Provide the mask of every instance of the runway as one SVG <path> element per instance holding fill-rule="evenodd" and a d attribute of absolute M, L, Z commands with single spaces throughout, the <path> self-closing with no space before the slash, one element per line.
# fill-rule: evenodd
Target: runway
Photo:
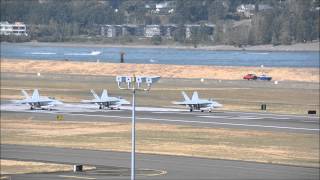
<path fill-rule="evenodd" d="M 144 122 L 188 125 L 205 127 L 228 128 L 232 128 L 252 130 L 258 130 L 275 131 L 288 132 L 311 133 L 319 133 L 320 129 L 319 124 L 319 116 L 312 116 L 284 115 L 267 113 L 263 112 L 259 113 L 225 111 L 218 110 L 212 113 L 204 112 L 189 112 L 185 109 L 163 108 L 137 107 L 136 118 L 137 122 Z M 47 118 L 55 119 L 57 115 L 63 115 L 65 121 L 89 121 L 93 122 L 98 121 L 127 122 L 131 121 L 131 114 L 130 107 L 124 107 L 120 110 L 101 110 L 97 109 L 97 106 L 92 105 L 66 104 L 58 109 L 53 111 L 41 110 L 36 110 L 32 111 L 28 109 L 28 106 L 17 106 L 10 104 L 1 105 L 1 111 L 5 114 L 14 114 L 22 116 L 26 113 L 32 113 L 33 118 L 40 119 L 49 119 Z"/>
<path fill-rule="evenodd" d="M 176 156 L 145 154 L 137 154 L 137 179 L 163 179 L 178 180 L 182 179 L 191 180 L 198 179 L 202 180 L 221 179 L 319 179 L 319 168 L 313 168 L 249 162 Z M 190 112 L 186 109 L 137 107 L 136 116 L 137 123 L 156 123 L 173 124 L 204 127 L 253 130 L 304 133 L 310 133 L 315 134 L 319 133 L 319 116 L 303 116 L 272 114 L 263 112 L 259 113 L 237 112 L 218 110 L 212 113 L 204 112 Z M 66 172 L 14 175 L 10 178 L 19 180 L 22 179 L 30 179 L 34 180 L 41 179 L 55 180 L 66 179 L 104 179 L 130 179 L 130 154 L 123 152 L 88 150 L 32 146 L 1 144 L 1 159 L 12 159 L 59 163 L 74 164 L 80 164 L 96 166 L 96 170 L 80 173 Z M 1 104 L 1 114 L 3 118 L 10 117 L 14 117 L 23 118 L 27 116 L 35 120 L 56 120 L 57 115 L 63 115 L 64 121 L 103 122 L 131 122 L 131 114 L 130 107 L 124 107 L 120 110 L 99 110 L 96 105 L 90 106 L 79 104 L 65 104 L 64 107 L 52 111 L 42 110 L 29 111 L 28 106 L 16 106 L 12 104 Z"/>
<path fill-rule="evenodd" d="M 260 163 L 226 160 L 218 160 L 202 158 L 172 156 L 145 154 L 137 154 L 137 170 L 153 170 L 158 174 L 138 175 L 136 179 L 159 179 L 182 180 L 180 179 L 190 180 L 201 179 L 199 180 L 226 179 L 293 179 L 319 179 L 319 168 L 314 168 L 302 167 Z M 103 151 L 72 149 L 48 147 L 26 146 L 1 144 L 1 158 L 6 159 L 11 159 L 28 160 L 60 163 L 73 164 L 83 164 L 97 166 L 96 170 L 81 173 L 65 172 L 34 174 L 15 175 L 10 178 L 15 180 L 26 179 L 31 179 L 35 180 L 40 179 L 56 180 L 65 179 L 90 179 L 94 180 L 121 179 L 129 179 L 129 175 L 117 176 L 112 176 L 107 173 L 106 169 L 124 168 L 129 169 L 130 161 L 130 154 L 122 152 Z"/>

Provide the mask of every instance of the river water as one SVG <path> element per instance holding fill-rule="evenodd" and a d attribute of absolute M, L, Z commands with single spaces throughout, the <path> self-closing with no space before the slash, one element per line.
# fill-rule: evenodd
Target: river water
<path fill-rule="evenodd" d="M 47 44 L 39 46 L 40 45 L 35 46 L 30 44 L 16 43 L 1 43 L 1 58 L 16 59 L 52 60 L 88 61 L 112 62 L 114 63 L 120 61 L 120 51 L 126 52 L 124 58 L 126 63 L 151 64 L 165 64 L 188 65 L 203 65 L 226 66 L 256 66 L 261 67 L 262 64 L 265 67 L 296 67 L 319 68 L 319 52 L 302 51 L 294 52 L 287 51 L 283 52 L 253 51 L 214 51 L 194 49 L 153 48 L 132 48 L 110 47 L 88 47 L 66 46 L 60 46 Z"/>

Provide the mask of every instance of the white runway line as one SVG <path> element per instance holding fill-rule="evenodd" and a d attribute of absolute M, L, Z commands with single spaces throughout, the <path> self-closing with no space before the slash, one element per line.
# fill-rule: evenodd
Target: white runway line
<path fill-rule="evenodd" d="M 263 119 L 273 119 L 286 120 L 290 118 L 286 118 L 272 117 L 265 117 L 249 116 L 236 116 L 238 117 L 234 116 L 197 116 L 199 117 L 210 118 L 217 119 L 221 118 L 235 120 L 248 120 Z"/>
<path fill-rule="evenodd" d="M 266 119 L 264 117 L 260 117 L 248 116 L 240 116 L 236 117 L 232 117 L 227 119 L 237 120 L 235 119 L 242 120 L 253 120 L 262 119 Z"/>
<path fill-rule="evenodd" d="M 148 120 L 155 121 L 174 122 L 186 123 L 205 124 L 221 125 L 234 126 L 253 127 L 267 128 L 276 129 L 286 129 L 295 130 L 314 131 L 320 131 L 320 129 L 312 128 L 304 128 L 296 127 L 278 126 L 265 125 L 253 124 L 249 124 L 231 123 L 218 122 L 210 121 L 212 122 L 202 121 L 189 121 L 183 120 L 165 119 L 158 118 L 144 117 L 136 117 L 138 121 L 139 120 Z M 62 114 L 76 116 L 76 115 L 80 116 L 103 117 L 115 118 L 126 119 L 131 119 L 131 116 L 117 116 L 101 115 L 97 115 L 79 114 L 74 114 L 64 113 Z"/>
<path fill-rule="evenodd" d="M 221 118 L 228 119 L 232 118 L 232 116 L 196 116 L 199 117 L 208 118 L 217 119 Z"/>
<path fill-rule="evenodd" d="M 18 106 L 11 104 L 4 104 L 6 105 L 1 105 L 1 111 L 6 110 L 6 111 L 27 112 L 36 112 L 40 113 L 57 114 L 57 113 L 62 114 L 76 116 L 101 117 L 118 118 L 123 119 L 123 118 L 127 119 L 131 119 L 131 116 L 127 117 L 128 116 L 120 116 L 98 115 L 93 115 L 78 113 L 80 114 L 73 114 L 70 112 L 102 112 L 97 109 L 92 110 L 84 108 L 77 111 L 74 111 L 74 106 L 80 106 L 84 107 L 81 105 L 68 105 L 70 109 L 66 111 L 50 111 L 42 110 L 32 111 L 28 110 L 27 106 Z M 310 131 L 319 131 L 319 129 L 313 128 L 288 127 L 278 126 L 271 126 L 256 124 L 243 124 L 233 123 L 219 122 L 209 121 L 211 122 L 203 121 L 192 121 L 182 120 L 166 119 L 147 117 L 148 118 L 137 117 L 138 120 L 149 120 L 154 121 L 175 122 L 185 123 L 204 124 L 222 125 L 233 126 L 254 127 L 268 128 L 279 129 L 301 130 Z M 146 109 L 150 111 L 155 110 L 161 110 L 163 111 L 168 109 L 166 108 L 150 108 L 140 107 L 142 111 L 142 109 Z M 249 114 L 254 114 L 265 115 L 267 114 L 255 113 L 239 113 L 248 115 Z M 286 115 L 284 116 L 280 115 L 279 116 L 285 117 L 289 117 L 292 115 Z M 174 111 L 182 111 L 179 109 L 171 109 Z M 274 116 L 272 115 L 272 119 L 278 116 Z M 296 117 L 304 117 L 302 116 L 293 116 Z M 216 116 L 212 116 L 210 117 L 214 117 Z M 87 107 L 89 106 L 84 106 Z"/>
<path fill-rule="evenodd" d="M 208 124 L 226 125 L 235 126 L 255 127 L 269 128 L 282 129 L 300 130 L 313 131 L 319 131 L 320 129 L 307 128 L 291 127 L 275 126 L 271 126 L 255 124 L 244 124 L 230 123 L 214 122 L 198 121 L 194 121 L 176 120 L 163 119 L 147 118 L 137 118 L 140 119 L 149 119 L 155 121 L 161 121 L 174 122 L 191 123 Z"/>
<path fill-rule="evenodd" d="M 251 115 L 268 116 L 273 118 L 276 117 L 282 117 L 293 118 L 291 117 L 296 118 L 304 118 L 315 119 L 319 120 L 319 115 L 315 116 L 301 115 L 297 115 L 277 114 L 267 113 L 251 112 L 229 111 L 226 113 L 237 114 Z"/>

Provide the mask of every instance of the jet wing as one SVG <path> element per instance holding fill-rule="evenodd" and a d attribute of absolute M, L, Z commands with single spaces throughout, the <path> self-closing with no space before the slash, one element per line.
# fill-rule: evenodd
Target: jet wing
<path fill-rule="evenodd" d="M 191 103 L 185 101 L 181 102 L 177 102 L 173 101 L 172 103 L 178 105 L 193 105 L 195 104 Z"/>
<path fill-rule="evenodd" d="M 88 103 L 92 104 L 99 103 L 116 103 L 120 101 L 118 100 L 106 101 L 102 101 L 94 99 L 92 100 L 83 100 L 80 102 L 84 103 Z"/>
<path fill-rule="evenodd" d="M 91 104 L 102 103 L 105 101 L 101 102 L 103 101 L 99 101 L 95 99 L 91 100 L 82 100 L 81 103 L 86 103 L 89 104 L 87 103 Z"/>
<path fill-rule="evenodd" d="M 49 104 L 50 103 L 54 101 L 51 100 L 16 100 L 18 101 L 14 101 L 14 103 L 22 104 L 26 104 L 39 103 Z"/>

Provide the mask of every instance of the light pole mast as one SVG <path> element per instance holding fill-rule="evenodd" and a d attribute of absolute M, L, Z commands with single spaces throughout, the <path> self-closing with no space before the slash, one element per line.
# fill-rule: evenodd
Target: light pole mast
<path fill-rule="evenodd" d="M 131 76 L 117 76 L 116 79 L 119 89 L 127 90 L 131 90 L 132 92 L 132 119 L 131 138 L 131 144 L 132 148 L 131 155 L 131 180 L 135 180 L 135 97 L 136 91 L 149 91 L 151 88 L 152 83 L 154 83 L 160 79 L 160 77 L 156 76 L 150 77 L 140 76 L 136 77 L 135 75 Z M 142 88 L 142 83 L 145 83 L 147 87 L 146 88 Z M 123 82 L 127 84 L 126 88 L 122 86 Z"/>
<path fill-rule="evenodd" d="M 132 97 L 132 125 L 131 134 L 132 132 L 131 139 L 132 144 L 131 161 L 131 180 L 135 180 L 135 88 L 133 84 Z"/>

